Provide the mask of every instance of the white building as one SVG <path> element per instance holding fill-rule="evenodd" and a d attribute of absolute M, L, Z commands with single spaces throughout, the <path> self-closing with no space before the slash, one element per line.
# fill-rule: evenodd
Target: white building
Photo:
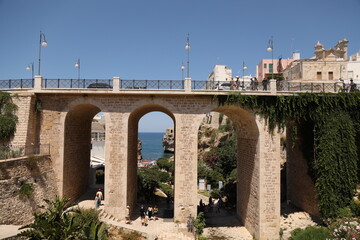
<path fill-rule="evenodd" d="M 232 69 L 229 68 L 225 65 L 215 65 L 213 71 L 209 74 L 208 79 L 208 81 L 212 82 L 225 81 L 231 81 L 232 77 Z"/>
<path fill-rule="evenodd" d="M 355 83 L 360 83 L 360 52 L 358 52 L 350 56 L 348 63 L 347 70 L 347 79 L 353 79 Z"/>

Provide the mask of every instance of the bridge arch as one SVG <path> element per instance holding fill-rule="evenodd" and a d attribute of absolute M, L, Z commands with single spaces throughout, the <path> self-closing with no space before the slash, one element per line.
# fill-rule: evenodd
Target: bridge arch
<path fill-rule="evenodd" d="M 137 158 L 138 136 L 138 125 L 141 118 L 145 115 L 151 112 L 155 112 L 155 111 L 164 113 L 172 119 L 175 127 L 175 117 L 171 111 L 165 107 L 159 104 L 155 103 L 139 105 L 130 113 L 128 120 L 128 134 L 127 138 L 128 146 L 128 150 L 127 157 L 128 155 L 127 164 L 127 203 L 133 210 L 136 203 L 137 197 Z"/>
<path fill-rule="evenodd" d="M 92 120 L 97 113 L 101 112 L 100 108 L 93 104 L 83 102 L 71 106 L 66 114 L 64 124 L 64 130 L 63 159 L 61 168 L 62 172 L 62 194 L 74 200 L 81 196 L 87 190 L 89 181 L 90 152 L 91 150 L 91 126 Z"/>

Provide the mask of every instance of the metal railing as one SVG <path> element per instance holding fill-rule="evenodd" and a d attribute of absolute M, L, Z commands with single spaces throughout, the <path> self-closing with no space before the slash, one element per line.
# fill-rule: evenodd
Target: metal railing
<path fill-rule="evenodd" d="M 124 90 L 185 90 L 185 80 L 139 80 L 119 79 L 119 86 L 113 86 L 113 79 L 46 79 L 42 79 L 42 89 L 106 89 L 111 90 L 115 87 Z M 243 91 L 254 91 L 261 90 L 270 91 L 270 83 L 265 85 L 261 82 L 237 81 L 209 81 L 191 80 L 191 90 L 197 90 L 210 91 L 219 90 L 228 91 L 232 90 Z M 276 84 L 276 92 L 338 92 L 343 88 L 340 82 L 333 83 L 301 82 L 278 81 Z M 8 80 L 0 80 L 0 89 L 23 89 L 34 88 L 34 79 L 12 79 Z"/>
<path fill-rule="evenodd" d="M 179 90 L 184 89 L 184 81 L 182 80 L 132 80 L 122 79 L 120 82 L 120 89 L 149 89 L 170 90 Z"/>
<path fill-rule="evenodd" d="M 12 89 L 21 88 L 19 89 L 28 88 L 34 88 L 34 79 L 10 79 L 8 80 L 0 80 L 0 89 Z"/>
<path fill-rule="evenodd" d="M 111 79 L 43 79 L 42 86 L 46 89 L 52 88 L 57 89 L 76 89 L 95 88 L 113 88 L 113 80 Z"/>
<path fill-rule="evenodd" d="M 13 158 L 23 157 L 23 156 L 39 154 L 44 155 L 50 155 L 50 145 L 48 144 L 44 144 L 40 145 L 19 145 L 1 146 L 0 149 L 0 160 L 8 159 Z"/>
<path fill-rule="evenodd" d="M 341 87 L 341 83 L 329 83 L 303 82 L 290 82 L 280 81 L 276 83 L 277 87 L 277 91 L 281 92 L 285 91 L 290 92 L 336 92 L 340 91 Z"/>

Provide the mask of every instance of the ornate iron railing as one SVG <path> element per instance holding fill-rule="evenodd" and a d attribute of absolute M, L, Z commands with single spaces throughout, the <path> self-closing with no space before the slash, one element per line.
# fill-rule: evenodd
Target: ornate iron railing
<path fill-rule="evenodd" d="M 228 91 L 232 90 L 243 91 L 270 91 L 270 83 L 264 84 L 262 82 L 238 81 L 209 81 L 191 80 L 191 90 L 208 91 L 219 90 Z M 111 90 L 114 84 L 113 79 L 42 79 L 42 89 L 106 89 Z M 126 90 L 185 90 L 185 80 L 139 80 L 119 79 L 119 89 Z M 276 92 L 339 92 L 343 87 L 340 82 L 338 83 L 296 82 L 278 81 L 276 84 Z M 34 79 L 12 79 L 8 80 L 0 80 L 0 89 L 21 89 L 34 88 Z"/>
<path fill-rule="evenodd" d="M 110 90 L 113 86 L 113 80 L 111 79 L 43 79 L 42 86 L 45 88 L 56 88 L 54 89 L 68 88 L 73 89 L 73 88 L 77 89 L 94 88 L 110 88 Z"/>
<path fill-rule="evenodd" d="M 180 80 L 132 80 L 122 79 L 120 82 L 120 89 L 149 89 L 170 90 L 179 90 L 184 89 L 184 81 Z"/>
<path fill-rule="evenodd" d="M 28 88 L 33 88 L 34 86 L 34 80 L 32 79 L 10 79 L 8 80 L 0 80 L 0 89 L 12 89 L 21 88 L 19 89 Z"/>

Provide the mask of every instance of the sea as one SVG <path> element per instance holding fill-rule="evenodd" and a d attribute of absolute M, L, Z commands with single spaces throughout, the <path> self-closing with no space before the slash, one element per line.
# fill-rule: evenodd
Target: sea
<path fill-rule="evenodd" d="M 142 142 L 142 152 L 141 150 L 143 160 L 156 160 L 160 158 L 168 158 L 172 156 L 173 154 L 163 152 L 162 141 L 162 139 L 165 134 L 164 132 L 139 132 L 138 136 L 139 138 Z"/>

